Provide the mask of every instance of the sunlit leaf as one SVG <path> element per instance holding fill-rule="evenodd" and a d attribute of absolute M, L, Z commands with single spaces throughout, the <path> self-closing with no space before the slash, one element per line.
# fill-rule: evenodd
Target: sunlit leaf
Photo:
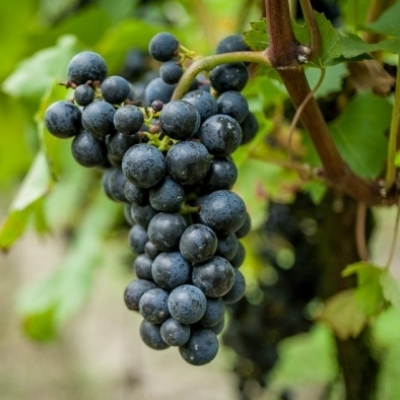
<path fill-rule="evenodd" d="M 400 311 L 400 287 L 398 282 L 393 276 L 390 272 L 385 270 L 380 277 L 380 283 L 382 287 L 384 297 L 387 301 L 391 303 L 396 310 Z"/>

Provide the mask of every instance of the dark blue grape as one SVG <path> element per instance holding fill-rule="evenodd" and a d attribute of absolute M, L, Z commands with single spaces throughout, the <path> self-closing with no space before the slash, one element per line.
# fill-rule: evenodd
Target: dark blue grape
<path fill-rule="evenodd" d="M 228 64 L 223 64 L 216 67 L 210 72 L 210 81 L 212 86 L 216 91 L 220 93 L 231 90 L 236 91 L 241 91 L 245 86 L 247 82 L 248 78 L 248 72 L 246 67 L 244 63 L 230 63 Z"/>
<path fill-rule="evenodd" d="M 143 188 L 149 188 L 154 186 L 164 177 L 166 170 L 166 163 L 163 154 L 155 147 L 147 144 L 141 143 L 130 148 L 125 154 L 122 161 L 122 169 L 128 180 L 135 184 L 137 186 Z"/>
<path fill-rule="evenodd" d="M 128 225 L 132 227 L 135 223 L 132 218 L 131 216 L 130 209 L 130 204 L 125 204 L 124 209 L 124 215 L 125 221 L 126 221 Z"/>
<path fill-rule="evenodd" d="M 217 238 L 213 230 L 207 226 L 202 224 L 192 224 L 182 234 L 179 245 L 180 251 L 185 258 L 192 263 L 197 263 L 205 261 L 213 256 L 217 247 Z"/>
<path fill-rule="evenodd" d="M 205 296 L 201 290 L 193 285 L 185 284 L 174 289 L 170 294 L 168 300 L 168 308 L 171 315 L 174 319 L 183 324 L 192 324 L 199 321 L 203 316 L 206 310 L 207 301 Z"/>
<path fill-rule="evenodd" d="M 142 316 L 148 321 L 154 324 L 160 324 L 169 318 L 168 303 L 168 292 L 160 288 L 156 288 L 146 291 L 141 297 L 139 303 L 139 310 Z"/>
<path fill-rule="evenodd" d="M 221 190 L 212 193 L 205 197 L 201 204 L 199 216 L 202 223 L 212 228 L 216 233 L 221 232 L 231 233 L 234 232 L 240 228 L 246 219 L 246 208 L 244 202 L 237 194 L 227 190 Z"/>
<path fill-rule="evenodd" d="M 135 80 L 141 76 L 146 70 L 146 56 L 142 50 L 138 49 L 132 49 L 128 51 L 125 57 L 123 70 L 121 74 L 123 77 L 129 81 Z"/>
<path fill-rule="evenodd" d="M 168 61 L 172 59 L 178 53 L 179 43 L 175 37 L 171 34 L 167 32 L 162 32 L 155 35 L 151 40 L 149 44 L 149 54 L 156 60 L 162 62 Z"/>
<path fill-rule="evenodd" d="M 211 298 L 220 297 L 228 293 L 234 284 L 235 274 L 234 270 L 230 263 L 225 259 L 219 256 L 215 256 L 203 263 L 193 266 L 192 279 L 193 285 L 194 285 L 201 289 L 206 296 Z"/>
<path fill-rule="evenodd" d="M 102 137 L 115 132 L 115 128 L 113 123 L 113 119 L 115 111 L 114 107 L 107 102 L 103 101 L 97 101 L 91 103 L 86 107 L 84 109 L 82 113 L 82 124 L 85 129 L 89 132 L 95 136 Z"/>
<path fill-rule="evenodd" d="M 79 134 L 81 129 L 81 112 L 78 107 L 67 101 L 58 101 L 51 104 L 47 109 L 45 113 L 45 126 L 50 133 L 59 138 L 68 138 Z"/>
<path fill-rule="evenodd" d="M 149 202 L 148 198 L 149 194 L 149 193 L 148 189 L 139 188 L 131 182 L 127 181 L 124 188 L 124 192 L 125 196 L 128 201 L 128 202 L 135 203 L 142 206 L 147 205 Z"/>
<path fill-rule="evenodd" d="M 124 187 L 126 183 L 126 178 L 122 172 L 121 168 L 109 168 L 103 175 L 102 181 L 103 189 L 108 197 L 114 201 L 121 202 L 127 202 L 124 192 Z"/>
<path fill-rule="evenodd" d="M 149 201 L 153 208 L 159 211 L 170 212 L 177 212 L 179 209 L 184 199 L 185 191 L 183 187 L 172 179 L 167 176 L 161 183 L 151 189 L 149 193 Z"/>
<path fill-rule="evenodd" d="M 250 49 L 248 45 L 244 42 L 243 36 L 238 34 L 234 34 L 226 37 L 219 42 L 216 49 L 216 54 L 220 54 L 241 51 L 249 51 Z"/>
<path fill-rule="evenodd" d="M 246 282 L 244 277 L 242 273 L 237 269 L 235 269 L 235 280 L 233 285 L 229 292 L 225 295 L 222 297 L 223 301 L 227 304 L 232 304 L 237 302 L 244 296 L 246 288 Z"/>
<path fill-rule="evenodd" d="M 124 295 L 124 300 L 126 305 L 128 309 L 136 311 L 140 310 L 139 309 L 139 302 L 142 295 L 147 291 L 151 289 L 156 288 L 156 286 L 153 282 L 146 280 L 140 279 L 136 279 L 129 283 L 129 284 L 125 290 Z"/>
<path fill-rule="evenodd" d="M 134 145 L 139 143 L 139 139 L 137 135 L 128 136 L 123 134 L 119 132 L 116 132 L 106 136 L 106 144 L 109 155 L 115 160 L 122 161 L 123 157 L 128 149 Z"/>
<path fill-rule="evenodd" d="M 86 106 L 91 103 L 94 99 L 95 97 L 95 93 L 94 89 L 90 86 L 85 84 L 81 85 L 80 85 L 75 89 L 74 94 L 74 100 L 81 106 Z"/>
<path fill-rule="evenodd" d="M 149 240 L 146 229 L 139 225 L 135 225 L 130 229 L 129 234 L 129 245 L 133 253 L 140 254 L 144 253 L 144 247 L 148 240 Z"/>
<path fill-rule="evenodd" d="M 258 122 L 255 116 L 251 111 L 245 119 L 241 124 L 242 132 L 242 145 L 246 144 L 252 140 L 256 135 L 258 131 L 259 127 Z"/>
<path fill-rule="evenodd" d="M 75 160 L 81 165 L 87 167 L 94 167 L 102 165 L 107 159 L 107 149 L 105 143 L 101 140 L 93 136 L 89 132 L 83 131 L 75 137 L 72 143 L 71 148 L 72 154 Z"/>
<path fill-rule="evenodd" d="M 200 115 L 193 104 L 180 100 L 178 101 L 170 102 L 164 106 L 160 116 L 160 125 L 163 132 L 173 139 L 182 140 L 192 137 L 198 130 L 200 126 Z"/>
<path fill-rule="evenodd" d="M 176 63 L 172 61 L 167 61 L 161 65 L 159 72 L 161 77 L 165 83 L 170 84 L 177 84 L 179 81 L 184 71 L 183 70 L 182 66 L 181 66 Z"/>
<path fill-rule="evenodd" d="M 215 158 L 211 160 L 209 171 L 206 176 L 203 180 L 203 185 L 206 192 L 210 193 L 219 190 L 230 190 L 233 186 L 237 179 L 238 173 L 237 167 L 232 161 L 227 158 Z"/>
<path fill-rule="evenodd" d="M 224 319 L 225 309 L 224 303 L 221 298 L 207 298 L 207 304 L 206 311 L 202 318 L 199 320 L 198 324 L 203 327 L 209 328 L 214 326 L 221 322 Z"/>
<path fill-rule="evenodd" d="M 244 262 L 246 255 L 246 251 L 242 243 L 239 240 L 238 245 L 238 249 L 235 255 L 231 261 L 230 261 L 233 267 L 235 268 L 239 268 Z"/>
<path fill-rule="evenodd" d="M 165 104 L 169 102 L 172 96 L 173 92 L 175 88 L 175 85 L 170 85 L 164 82 L 161 78 L 157 77 L 148 83 L 145 89 L 144 94 L 144 104 L 149 106 L 156 100 L 160 101 Z"/>
<path fill-rule="evenodd" d="M 184 345 L 179 347 L 180 353 L 184 360 L 190 364 L 198 366 L 207 364 L 212 361 L 215 357 L 218 351 L 218 340 L 215 334 L 211 330 L 207 329 L 200 329 L 193 332 L 188 342 Z"/>
<path fill-rule="evenodd" d="M 187 225 L 184 219 L 181 215 L 175 213 L 173 214 L 160 212 L 151 219 L 148 228 L 148 235 L 151 241 L 155 246 L 155 247 L 161 251 L 172 251 L 178 249 L 180 238 Z"/>
<path fill-rule="evenodd" d="M 218 238 L 218 244 L 216 252 L 216 255 L 218 255 L 225 258 L 227 261 L 231 261 L 234 257 L 235 256 L 238 249 L 238 240 L 235 234 L 234 233 L 230 233 L 230 234 L 223 238 Z"/>
<path fill-rule="evenodd" d="M 247 212 L 246 217 L 246 218 L 243 224 L 235 233 L 236 237 L 239 239 L 245 237 L 251 230 L 251 219 L 249 214 Z"/>
<path fill-rule="evenodd" d="M 147 255 L 153 260 L 155 259 L 160 252 L 154 245 L 151 241 L 148 241 L 145 246 L 144 250 Z"/>
<path fill-rule="evenodd" d="M 214 326 L 207 328 L 210 329 L 213 333 L 214 331 L 215 335 L 219 335 L 223 330 L 225 325 L 225 319 L 223 318 L 219 323 Z"/>
<path fill-rule="evenodd" d="M 116 129 L 120 132 L 126 135 L 132 135 L 138 132 L 141 128 L 144 122 L 144 118 L 143 114 L 139 108 L 133 105 L 124 105 L 117 110 L 114 115 L 114 124 Z"/>
<path fill-rule="evenodd" d="M 152 260 L 145 254 L 141 254 L 136 257 L 136 258 L 133 265 L 133 268 L 137 277 L 141 279 L 149 280 L 150 282 L 152 279 L 152 272 L 151 274 L 152 267 Z"/>
<path fill-rule="evenodd" d="M 249 108 L 248 103 L 245 97 L 240 93 L 236 91 L 226 91 L 219 96 L 217 100 L 218 108 L 218 113 L 231 116 L 241 124 L 249 114 Z"/>
<path fill-rule="evenodd" d="M 123 78 L 119 76 L 108 76 L 102 83 L 100 87 L 104 100 L 112 104 L 118 104 L 124 102 L 128 97 L 130 93 L 131 89 L 128 82 Z"/>
<path fill-rule="evenodd" d="M 106 64 L 104 60 L 99 54 L 89 51 L 85 51 L 78 54 L 73 57 L 68 66 L 68 79 L 75 84 L 80 85 L 85 83 L 88 81 L 103 81 L 107 74 L 107 68 Z"/>
<path fill-rule="evenodd" d="M 158 212 L 149 205 L 147 205 L 141 206 L 135 203 L 132 203 L 131 208 L 131 214 L 132 218 L 136 224 L 140 225 L 146 228 L 148 225 L 150 221 L 157 213 Z"/>
<path fill-rule="evenodd" d="M 229 116 L 221 114 L 217 114 L 209 118 L 202 124 L 198 135 L 202 144 L 206 147 L 209 153 L 218 156 L 225 156 L 233 153 L 242 143 L 242 131 L 238 122 L 233 118 Z"/>
<path fill-rule="evenodd" d="M 169 174 L 174 180 L 183 185 L 192 185 L 202 180 L 206 175 L 208 171 L 210 163 L 209 154 L 206 148 L 200 143 L 192 141 L 182 141 L 170 148 L 166 156 L 167 169 Z"/>
<path fill-rule="evenodd" d="M 201 122 L 205 121 L 208 118 L 218 113 L 218 106 L 216 101 L 213 96 L 209 93 L 201 89 L 192 91 L 188 92 L 183 98 L 183 100 L 195 106 L 199 113 L 201 118 Z"/>
<path fill-rule="evenodd" d="M 172 318 L 170 318 L 164 322 L 161 326 L 160 330 L 161 336 L 164 342 L 171 346 L 180 346 L 184 344 L 188 341 L 190 337 L 191 331 L 190 327 L 188 325 L 184 325 Z"/>
<path fill-rule="evenodd" d="M 184 284 L 189 283 L 191 272 L 191 267 L 188 261 L 178 252 L 162 252 L 154 259 L 152 267 L 152 278 L 156 283 L 160 287 L 167 290 L 171 290 Z"/>
<path fill-rule="evenodd" d="M 144 343 L 151 348 L 155 350 L 161 350 L 165 349 L 169 347 L 169 345 L 165 343 L 162 339 L 160 332 L 160 325 L 156 325 L 146 320 L 143 320 L 140 326 L 140 335 Z"/>

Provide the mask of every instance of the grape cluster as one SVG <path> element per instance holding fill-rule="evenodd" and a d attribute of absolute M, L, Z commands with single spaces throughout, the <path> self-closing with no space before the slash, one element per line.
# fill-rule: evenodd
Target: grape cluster
<path fill-rule="evenodd" d="M 144 319 L 140 328 L 140 334 L 144 342 L 153 349 L 164 349 L 170 346 L 177 346 L 184 360 L 193 365 L 202 365 L 211 361 L 218 352 L 218 335 L 224 327 L 225 304 L 235 303 L 244 296 L 245 280 L 239 269 L 245 259 L 245 250 L 239 240 L 250 231 L 251 223 L 243 200 L 231 190 L 237 178 L 237 169 L 230 156 L 240 146 L 253 138 L 258 129 L 257 120 L 249 110 L 247 101 L 240 93 L 248 80 L 247 67 L 241 63 L 219 65 L 210 72 L 210 82 L 194 82 L 190 91 L 180 100 L 170 101 L 173 91 L 183 72 L 187 56 L 174 36 L 168 33 L 159 33 L 149 43 L 149 52 L 154 59 L 161 62 L 160 75 L 147 84 L 142 99 L 136 99 L 130 82 L 119 75 L 107 76 L 106 62 L 97 54 L 89 51 L 77 54 L 69 64 L 67 86 L 75 89 L 73 101 L 57 101 L 46 110 L 45 124 L 49 132 L 60 138 L 74 137 L 72 144 L 72 154 L 77 162 L 86 167 L 99 167 L 103 169 L 102 185 L 107 196 L 114 201 L 125 203 L 125 217 L 131 227 L 129 233 L 129 246 L 136 255 L 133 267 L 137 278 L 126 287 L 124 298 L 128 309 L 140 312 Z M 244 46 L 243 40 L 235 34 L 221 43 L 219 52 L 233 51 Z"/>

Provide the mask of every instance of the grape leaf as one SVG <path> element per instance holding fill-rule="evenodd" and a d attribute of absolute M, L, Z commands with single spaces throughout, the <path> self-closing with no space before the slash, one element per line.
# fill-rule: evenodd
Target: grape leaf
<path fill-rule="evenodd" d="M 84 216 L 80 226 L 60 266 L 44 280 L 32 285 L 19 294 L 17 301 L 17 307 L 22 317 L 22 325 L 27 335 L 36 340 L 50 340 L 56 336 L 61 326 L 78 311 L 87 297 L 93 285 L 93 280 L 96 275 L 96 271 L 104 250 L 103 239 L 110 231 L 120 210 L 118 205 L 109 201 L 99 189 L 97 194 Z"/>
<path fill-rule="evenodd" d="M 250 22 L 250 30 L 243 33 L 245 42 L 252 50 L 257 51 L 262 51 L 266 49 L 269 45 L 267 28 L 267 22 L 265 18 L 264 19 Z"/>
<path fill-rule="evenodd" d="M 380 283 L 383 291 L 383 295 L 386 300 L 391 303 L 394 308 L 400 311 L 400 287 L 397 281 L 390 272 L 385 270 L 380 277 Z"/>
<path fill-rule="evenodd" d="M 400 2 L 396 1 L 393 6 L 388 9 L 382 13 L 380 17 L 375 21 L 368 25 L 368 29 L 385 35 L 394 36 L 400 37 L 400 26 L 399 22 L 400 12 Z"/>
<path fill-rule="evenodd" d="M 326 301 L 324 309 L 318 317 L 318 320 L 327 322 L 332 328 L 338 337 L 343 340 L 346 340 L 351 337 L 357 338 L 366 325 L 367 321 L 367 316 L 360 308 L 355 299 L 355 289 L 349 289 L 338 293 L 330 298 Z"/>
<path fill-rule="evenodd" d="M 350 165 L 354 172 L 365 178 L 376 178 L 381 171 L 386 158 L 388 145 L 387 140 L 384 134 L 390 126 L 391 110 L 391 106 L 387 99 L 378 97 L 370 93 L 360 93 L 355 96 L 337 119 L 329 127 L 333 139 L 345 161 Z"/>
<path fill-rule="evenodd" d="M 358 262 L 348 266 L 341 274 L 345 277 L 349 276 L 353 274 L 357 274 L 357 287 L 355 290 L 355 298 L 360 308 L 366 315 L 371 316 L 375 315 L 382 309 L 384 302 L 384 297 L 382 287 L 380 282 L 382 274 L 384 270 L 372 264 L 365 262 Z"/>
<path fill-rule="evenodd" d="M 58 81 L 66 80 L 67 71 L 67 67 L 71 58 L 79 51 L 76 38 L 71 35 L 67 35 L 60 38 L 55 46 L 38 52 L 31 57 L 21 62 L 16 70 L 3 82 L 2 87 L 3 91 L 12 96 L 39 100 L 56 79 Z"/>

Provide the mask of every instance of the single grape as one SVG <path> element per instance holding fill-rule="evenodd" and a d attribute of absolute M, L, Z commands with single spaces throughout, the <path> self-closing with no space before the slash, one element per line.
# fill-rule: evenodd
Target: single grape
<path fill-rule="evenodd" d="M 210 73 L 210 81 L 212 86 L 217 92 L 221 93 L 227 91 L 232 90 L 240 92 L 245 86 L 249 77 L 247 69 L 244 63 L 230 63 L 228 64 L 222 64 L 214 68 Z"/>
<path fill-rule="evenodd" d="M 119 132 L 116 132 L 106 136 L 106 144 L 109 155 L 114 159 L 118 161 L 122 161 L 123 157 L 128 149 L 134 145 L 139 143 L 139 139 L 138 135 L 130 135 L 132 136 L 125 135 Z"/>
<path fill-rule="evenodd" d="M 258 131 L 259 127 L 258 122 L 255 116 L 251 111 L 245 119 L 241 124 L 242 132 L 242 141 L 241 145 L 247 144 L 249 142 L 254 138 Z"/>
<path fill-rule="evenodd" d="M 237 231 L 243 224 L 246 218 L 246 208 L 244 202 L 236 193 L 226 190 L 219 190 L 206 196 L 202 202 L 199 215 L 202 223 L 208 226 L 217 233 L 220 232 L 231 233 Z"/>
<path fill-rule="evenodd" d="M 199 113 L 201 118 L 201 122 L 204 122 L 208 118 L 218 113 L 218 106 L 216 101 L 213 96 L 209 93 L 201 89 L 191 91 L 184 95 L 183 100 L 195 106 Z"/>
<path fill-rule="evenodd" d="M 107 74 L 107 68 L 106 64 L 104 60 L 99 54 L 89 51 L 85 51 L 78 54 L 73 57 L 70 62 L 68 66 L 68 77 L 70 81 L 77 85 L 85 84 L 88 81 L 103 81 Z"/>
<path fill-rule="evenodd" d="M 131 227 L 135 224 L 131 216 L 130 209 L 130 204 L 125 204 L 124 209 L 124 217 L 127 224 Z"/>
<path fill-rule="evenodd" d="M 113 201 L 122 202 L 127 202 L 124 192 L 124 187 L 126 183 L 126 178 L 122 172 L 121 168 L 109 168 L 103 175 L 102 181 L 103 189 L 108 197 Z"/>
<path fill-rule="evenodd" d="M 177 84 L 179 81 L 184 71 L 183 70 L 182 66 L 181 66 L 176 63 L 172 61 L 167 61 L 161 65 L 159 72 L 161 77 L 165 83 L 170 84 Z"/>
<path fill-rule="evenodd" d="M 124 105 L 117 110 L 114 115 L 114 124 L 116 129 L 120 132 L 127 135 L 132 135 L 138 132 L 141 128 L 144 122 L 144 118 L 143 114 L 139 108 L 133 105 Z"/>
<path fill-rule="evenodd" d="M 193 332 L 188 342 L 182 346 L 179 347 L 180 353 L 184 360 L 190 364 L 198 366 L 207 364 L 212 361 L 215 357 L 218 351 L 218 340 L 215 334 L 211 330 L 207 329 L 200 329 Z"/>
<path fill-rule="evenodd" d="M 251 219 L 249 214 L 247 212 L 246 214 L 246 218 L 243 224 L 235 233 L 236 237 L 239 239 L 245 237 L 251 230 Z"/>
<path fill-rule="evenodd" d="M 83 131 L 74 138 L 71 147 L 72 154 L 75 160 L 81 165 L 85 167 L 94 167 L 102 165 L 107 159 L 107 149 L 105 143 L 101 140 L 93 136 L 89 132 Z"/>
<path fill-rule="evenodd" d="M 198 324 L 203 327 L 207 328 L 212 327 L 218 324 L 224 319 L 225 309 L 224 303 L 221 298 L 207 298 L 207 302 L 206 311 L 202 318 L 199 320 Z"/>
<path fill-rule="evenodd" d="M 183 201 L 185 192 L 183 187 L 172 179 L 167 176 L 163 181 L 156 186 L 150 189 L 149 195 L 149 199 L 151 206 L 155 209 L 159 211 L 170 212 L 178 212 Z"/>
<path fill-rule="evenodd" d="M 145 254 L 141 254 L 136 257 L 136 258 L 133 265 L 133 268 L 137 277 L 141 279 L 144 279 L 149 281 L 153 280 L 151 271 L 152 269 L 152 260 Z"/>
<path fill-rule="evenodd" d="M 139 303 L 139 310 L 142 316 L 148 321 L 154 324 L 160 324 L 170 317 L 170 314 L 168 308 L 168 300 L 169 296 L 168 292 L 160 288 L 155 288 L 147 291 L 141 296 Z"/>
<path fill-rule="evenodd" d="M 100 87 L 104 100 L 112 104 L 118 104 L 124 102 L 128 97 L 130 93 L 131 89 L 128 82 L 123 78 L 119 76 L 108 76 L 102 83 Z"/>
<path fill-rule="evenodd" d="M 151 40 L 149 44 L 149 52 L 151 56 L 156 60 L 162 62 L 168 61 L 172 59 L 178 53 L 179 43 L 175 37 L 171 34 L 167 32 L 162 32 L 155 35 Z"/>
<path fill-rule="evenodd" d="M 81 106 L 86 106 L 91 103 L 94 99 L 95 97 L 95 93 L 94 89 L 90 86 L 85 84 L 82 84 L 77 87 L 74 92 L 74 98 L 75 102 Z"/>
<path fill-rule="evenodd" d="M 193 285 L 197 286 L 208 297 L 214 298 L 223 296 L 232 288 L 235 278 L 235 273 L 231 264 L 225 259 L 219 256 L 215 256 L 210 259 L 200 264 L 193 266 L 192 277 Z"/>
<path fill-rule="evenodd" d="M 178 101 L 170 102 L 164 106 L 160 116 L 160 125 L 163 132 L 173 139 L 182 140 L 192 137 L 198 130 L 200 126 L 200 114 L 192 104 L 180 100 Z"/>
<path fill-rule="evenodd" d="M 160 252 L 154 245 L 151 241 L 148 241 L 145 246 L 144 250 L 147 255 L 153 260 L 155 259 Z"/>
<path fill-rule="evenodd" d="M 187 225 L 183 217 L 179 214 L 173 213 L 175 214 L 160 212 L 153 217 L 148 226 L 148 236 L 157 249 L 161 251 L 172 251 L 178 249 L 180 238 Z"/>
<path fill-rule="evenodd" d="M 202 224 L 194 224 L 185 229 L 181 237 L 179 247 L 182 254 L 186 259 L 192 263 L 197 263 L 205 261 L 213 256 L 217 247 L 217 238 L 213 230 L 207 226 Z"/>
<path fill-rule="evenodd" d="M 86 107 L 84 109 L 82 113 L 82 124 L 85 129 L 89 132 L 95 136 L 99 137 L 103 137 L 111 133 L 115 133 L 115 128 L 113 123 L 113 119 L 115 111 L 114 107 L 107 102 L 103 101 L 97 101 L 91 103 Z"/>
<path fill-rule="evenodd" d="M 188 261 L 178 252 L 164 252 L 157 255 L 153 262 L 152 269 L 152 278 L 157 285 L 166 290 L 171 290 L 179 286 L 190 282 L 191 271 L 191 267 Z"/>
<path fill-rule="evenodd" d="M 216 49 L 216 54 L 220 54 L 241 51 L 249 51 L 250 49 L 248 45 L 244 42 L 243 36 L 238 34 L 234 34 L 226 37 L 219 42 Z"/>
<path fill-rule="evenodd" d="M 149 204 L 149 200 L 148 199 L 149 193 L 148 189 L 140 188 L 135 185 L 129 181 L 127 181 L 124 188 L 124 192 L 125 196 L 128 201 L 128 202 L 135 203 L 142 206 Z"/>
<path fill-rule="evenodd" d="M 149 240 L 146 229 L 139 225 L 135 225 L 130 229 L 129 234 L 129 245 L 133 253 L 140 254 L 144 253 L 144 247 L 148 240 Z"/>
<path fill-rule="evenodd" d="M 135 80 L 145 73 L 147 65 L 146 56 L 142 50 L 138 49 L 132 49 L 127 52 L 125 57 L 123 70 L 121 74 L 123 77 L 129 81 Z"/>
<path fill-rule="evenodd" d="M 202 181 L 205 191 L 209 193 L 219 190 L 230 190 L 233 186 L 237 179 L 238 175 L 238 171 L 236 165 L 228 158 L 213 158 L 211 161 L 209 170 L 206 176 Z"/>
<path fill-rule="evenodd" d="M 215 335 L 219 335 L 223 330 L 225 325 L 225 319 L 223 318 L 219 323 L 214 326 L 207 328 L 210 329 L 213 333 L 214 331 Z"/>
<path fill-rule="evenodd" d="M 148 225 L 150 221 L 157 213 L 157 211 L 149 205 L 147 205 L 141 206 L 135 203 L 132 203 L 131 208 L 131 214 L 132 218 L 135 223 L 144 227 L 147 228 Z"/>
<path fill-rule="evenodd" d="M 144 105 L 150 106 L 155 101 L 160 101 L 165 104 L 169 102 L 172 96 L 173 92 L 175 88 L 175 85 L 170 85 L 166 83 L 158 76 L 148 83 L 145 89 L 144 94 Z"/>
<path fill-rule="evenodd" d="M 223 238 L 218 238 L 218 243 L 217 247 L 216 254 L 224 258 L 228 261 L 232 260 L 236 254 L 238 250 L 239 243 L 237 238 L 235 234 L 234 233 L 230 233 L 230 234 Z"/>
<path fill-rule="evenodd" d="M 210 165 L 209 154 L 206 148 L 200 143 L 192 141 L 181 141 L 170 148 L 166 156 L 167 169 L 170 176 L 176 181 L 182 185 L 192 185 L 202 180 L 206 175 Z"/>
<path fill-rule="evenodd" d="M 67 101 L 58 101 L 53 103 L 46 109 L 45 116 L 45 126 L 50 133 L 59 138 L 68 138 L 79 134 L 81 127 L 81 112 L 78 107 Z"/>
<path fill-rule="evenodd" d="M 190 327 L 188 325 L 184 325 L 172 318 L 170 318 L 164 322 L 161 326 L 160 330 L 161 336 L 164 342 L 171 346 L 180 346 L 184 344 L 188 341 L 190 337 L 191 331 Z"/>
<path fill-rule="evenodd" d="M 170 346 L 164 342 L 161 336 L 160 331 L 160 326 L 152 323 L 146 320 L 143 320 L 140 326 L 140 335 L 144 343 L 151 348 L 155 350 L 161 350 L 165 349 Z"/>
<path fill-rule="evenodd" d="M 156 288 L 156 285 L 152 282 L 147 280 L 141 279 L 138 279 L 131 281 L 125 290 L 124 294 L 124 298 L 126 306 L 130 310 L 139 311 L 139 302 L 142 295 L 147 291 L 151 289 Z"/>
<path fill-rule="evenodd" d="M 235 280 L 233 285 L 229 292 L 225 295 L 222 297 L 223 301 L 227 304 L 232 304 L 237 302 L 244 296 L 246 288 L 246 282 L 244 277 L 242 273 L 237 269 L 235 269 Z"/>
<path fill-rule="evenodd" d="M 164 177 L 166 170 L 166 164 L 164 156 L 156 147 L 144 143 L 140 143 L 130 148 L 125 154 L 122 161 L 122 169 L 128 180 L 135 184 L 137 186 L 143 188 L 150 188 L 154 186 Z"/>
<path fill-rule="evenodd" d="M 206 310 L 207 301 L 205 296 L 201 290 L 193 285 L 186 284 L 178 287 L 171 291 L 168 300 L 168 308 L 171 315 L 174 319 L 183 324 L 192 324 L 199 321 L 203 316 Z"/>
<path fill-rule="evenodd" d="M 235 268 L 239 268 L 244 262 L 246 255 L 246 251 L 242 243 L 239 240 L 238 245 L 238 249 L 235 255 L 231 261 L 230 261 L 232 266 Z"/>
<path fill-rule="evenodd" d="M 226 91 L 221 94 L 217 99 L 218 109 L 218 113 L 231 116 L 232 117 L 239 122 L 239 124 L 243 122 L 249 113 L 249 106 L 247 101 L 245 97 L 240 93 L 236 91 Z"/>
<path fill-rule="evenodd" d="M 201 142 L 207 149 L 212 154 L 216 156 L 225 156 L 234 152 L 240 145 L 242 141 L 242 132 L 239 123 L 233 118 L 227 115 L 218 114 L 209 118 L 205 121 L 203 123 L 198 134 Z"/>

